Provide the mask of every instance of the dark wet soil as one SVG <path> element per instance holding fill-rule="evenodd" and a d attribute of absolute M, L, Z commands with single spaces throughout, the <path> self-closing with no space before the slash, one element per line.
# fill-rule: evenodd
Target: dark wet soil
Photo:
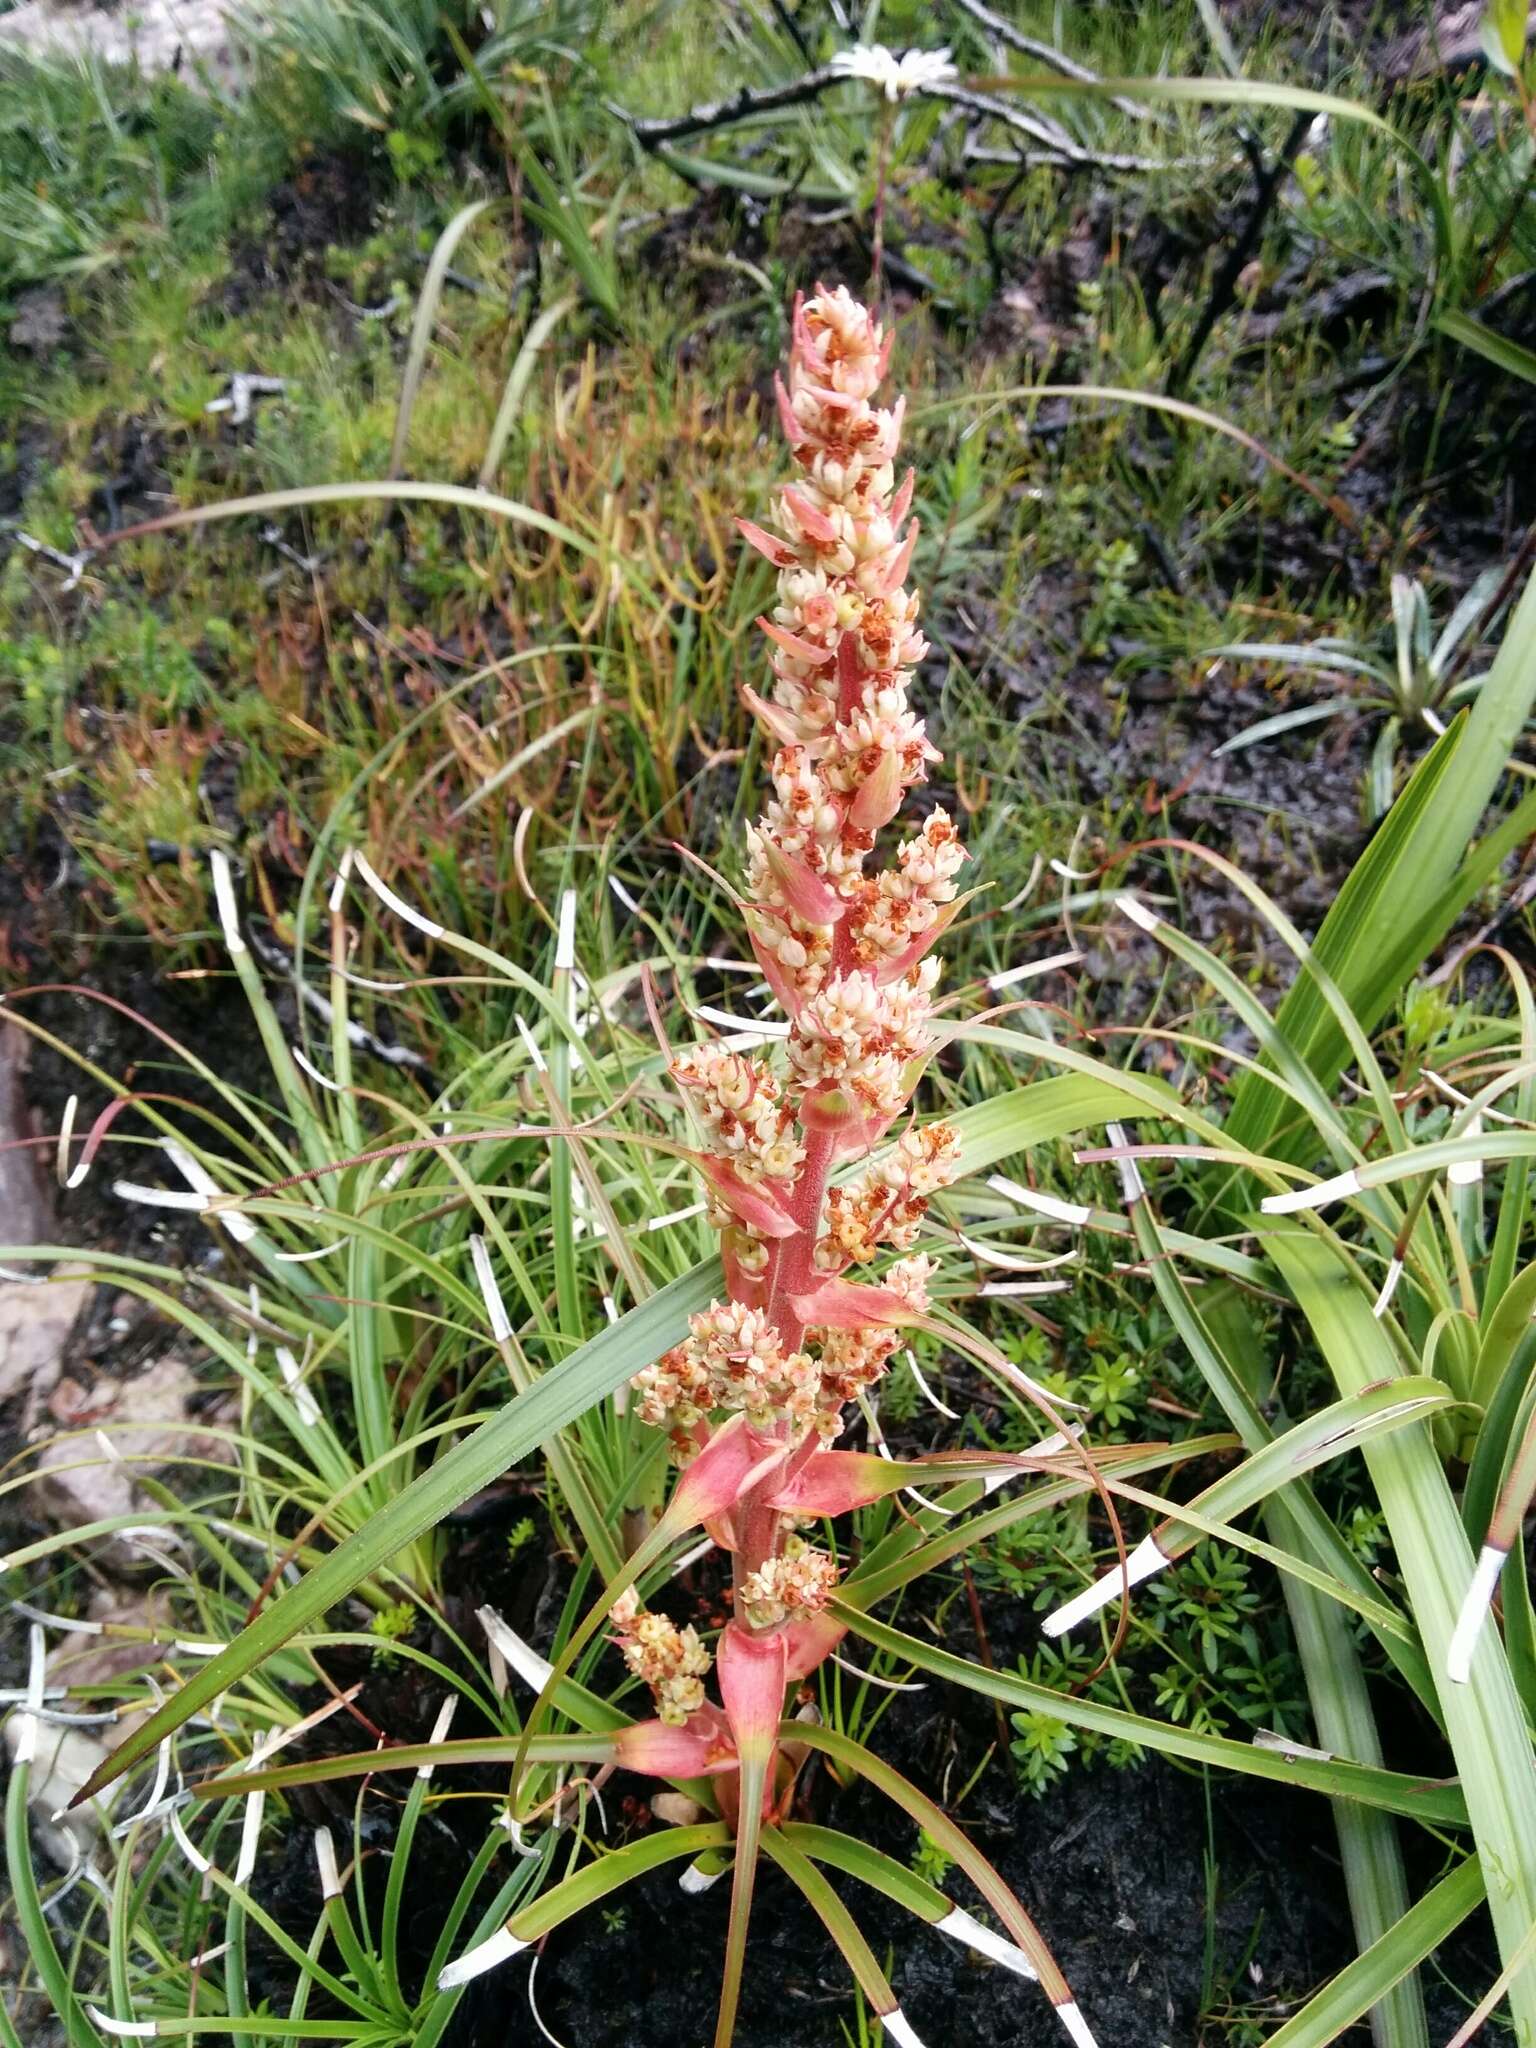
<path fill-rule="evenodd" d="M 369 232 L 380 194 L 380 175 L 365 158 L 335 152 L 315 155 L 275 187 L 266 201 L 265 214 L 253 232 L 235 245 L 224 291 L 227 308 L 237 314 L 275 292 L 314 289 L 328 247 L 359 241 Z"/>

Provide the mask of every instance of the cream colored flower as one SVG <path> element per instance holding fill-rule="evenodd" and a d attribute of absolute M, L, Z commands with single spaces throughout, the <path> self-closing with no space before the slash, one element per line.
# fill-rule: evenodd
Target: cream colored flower
<path fill-rule="evenodd" d="M 951 81 L 960 75 L 951 60 L 949 47 L 934 51 L 909 49 L 898 58 L 887 46 L 860 44 L 838 53 L 832 60 L 832 69 L 842 76 L 863 79 L 880 89 L 888 101 L 894 102 L 928 86 Z"/>

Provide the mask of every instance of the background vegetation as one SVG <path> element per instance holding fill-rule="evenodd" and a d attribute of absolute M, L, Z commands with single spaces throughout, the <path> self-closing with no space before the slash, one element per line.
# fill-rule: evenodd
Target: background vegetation
<path fill-rule="evenodd" d="M 60 1241 L 91 1247 L 138 1319 L 127 1355 L 79 1333 L 76 1353 L 106 1378 L 171 1347 L 205 1374 L 207 1445 L 149 1485 L 187 1547 L 136 1569 L 194 1644 L 236 1639 L 266 1577 L 364 1529 L 462 1428 L 561 1365 L 710 1252 L 682 1176 L 634 1154 L 504 1136 L 509 1120 L 651 1113 L 640 967 L 669 969 L 674 1037 L 696 1005 L 757 1012 L 750 984 L 720 965 L 722 901 L 675 846 L 728 862 L 763 771 L 736 689 L 755 677 L 767 571 L 734 537 L 780 468 L 770 387 L 795 289 L 880 277 L 912 406 L 930 723 L 986 889 L 948 939 L 950 987 L 1026 1007 L 946 1050 L 931 1105 L 975 1114 L 1078 1057 L 1145 1083 L 1137 1135 L 1222 1152 L 1157 1165 L 1154 1240 L 1135 1243 L 1097 1114 L 998 1135 L 951 1213 L 947 1287 L 1010 1359 L 1085 1408 L 1096 1444 L 1193 1446 L 1156 1484 L 1186 1501 L 1228 1468 L 1239 1381 L 1268 1429 L 1348 1394 L 1334 1351 L 1381 1340 L 1381 1371 L 1437 1375 L 1471 1419 L 1437 1422 L 1429 1464 L 1477 1546 L 1527 1421 L 1528 1344 L 1478 1353 L 1530 1250 L 1524 1154 L 1445 1194 L 1382 1196 L 1341 1240 L 1368 1309 L 1404 1247 L 1411 1280 L 1365 1331 L 1328 1326 L 1301 1251 L 1254 1241 L 1255 1177 L 1440 1144 L 1478 1153 L 1466 1102 L 1530 1116 L 1529 621 L 1510 623 L 1532 559 L 1532 64 L 1503 7 L 1482 43 L 1424 7 L 835 5 L 292 4 L 247 30 L 235 81 L 0 61 L 0 834 L 0 950 L 44 1131 L 132 1094 L 91 1177 L 60 1198 Z M 1426 1813 L 1374 1894 L 1351 1878 L 1352 1944 L 1327 1807 L 1293 1844 L 1290 1801 L 1216 1768 L 1257 1733 L 1474 1787 L 1478 1771 L 1395 1635 L 1323 1601 L 1359 1676 L 1349 1700 L 1320 1694 L 1318 1642 L 1254 1537 L 1314 1556 L 1273 1519 L 1200 1544 L 1136 1599 L 1115 1661 L 1037 1624 L 1113 1555 L 1099 1510 L 1080 1494 L 998 1528 L 898 1614 L 907 1642 L 826 1679 L 827 1724 L 884 1743 L 1027 1889 L 1109 2040 L 1330 2041 L 1429 1955 L 1377 2038 L 1443 2041 L 1498 1977 L 1502 1962 L 1444 1812 Z M 387 1802 L 392 1861 L 365 1876 L 375 1819 L 354 1785 L 271 1794 L 263 1878 L 198 1886 L 158 1826 L 101 1838 L 75 1877 L 26 1879 L 26 1785 L 11 1798 L 20 2039 L 53 2013 L 73 2047 L 101 2040 L 88 2009 L 198 2015 L 222 2036 L 470 2041 L 487 2017 L 430 1991 L 441 1958 L 566 1866 L 570 1833 L 510 1853 L 495 1768 L 439 1802 L 440 1779 Z M 368 1730 L 425 1741 L 444 1689 L 463 1694 L 459 1734 L 518 1729 L 475 1610 L 503 1605 L 546 1651 L 572 1626 L 635 1487 L 636 1438 L 602 1405 L 393 1557 L 236 1689 L 178 1764 L 191 1778 L 361 1682 Z M 708 1999 L 709 1959 L 657 1986 L 654 1931 L 677 1906 L 659 1883 L 547 1954 L 543 2022 L 572 2044 L 638 2021 L 590 1996 L 604 1936 L 669 2026 Z M 1313 1476 L 1332 1579 L 1399 1604 L 1421 1660 L 1434 1646 L 1390 1479 L 1352 1453 Z M 496 1139 L 267 1196 L 260 1258 L 217 1226 L 115 1195 L 112 1176 L 182 1191 L 165 1133 L 244 1193 L 447 1123 Z M 896 1447 L 1023 1446 L 1035 1430 L 981 1373 L 925 1337 L 881 1404 Z M 112 1528 L 50 1530 L 35 1479 L 58 1416 L 16 1428 L 10 1592 L 49 1616 L 85 1616 Z M 741 2038 L 778 2039 L 785 1969 L 815 2042 L 874 2025 L 784 1902 Z M 918 2024 L 1053 2028 L 1030 1987 L 960 1979 L 894 1924 L 895 1970 Z M 965 97 L 884 102 L 860 81 L 803 86 L 857 36 L 951 47 Z M 389 477 L 493 493 L 515 512 L 428 495 L 276 504 L 226 523 L 118 538 L 175 508 Z M 1096 1212 L 1063 1292 L 1005 1291 L 1069 1241 L 1021 1212 L 990 1170 Z M 1360 1030 L 1277 1003 L 1336 900 L 1329 967 Z M 490 1233 L 515 1300 L 512 1351 L 491 1348 L 466 1255 L 472 1229 Z M 353 885 L 342 955 L 323 904 L 348 845 L 452 945 Z M 64 1712 L 149 1707 L 175 1658 L 86 1682 Z M 1313 1994 L 1396 1927 L 1410 1899 L 1441 1902 L 1320 2018 Z M 911 1640 L 971 1656 L 1002 1682 L 979 1703 L 912 1663 Z M 348 1904 L 320 1900 L 308 1830 L 323 1822 L 357 1853 Z M 228 858 L 251 954 L 233 964 L 220 938 L 212 855 Z M 942 1887 L 948 1851 L 906 1822 L 882 1845 Z M 1536 1705 L 1536 1656 L 1509 1631 L 1515 1742 Z M 230 1872 L 249 1806 L 228 1795 L 200 1843 Z M 746 89 L 768 103 L 673 136 L 668 121 Z M 1241 1078 L 1260 1054 L 1296 1089 L 1288 1120 Z M 572 890 L 580 981 L 556 972 L 555 928 Z M 1169 920 L 1177 944 L 1124 913 L 1127 888 Z M 1106 1895 L 1148 1976 L 1128 1989 Z M 632 1794 L 608 1839 L 655 1825 Z M 124 1809 L 167 1799 L 150 1762 Z M 1186 93 L 1097 85 L 1200 78 Z M 1153 1760 L 1152 1722 L 1190 1739 Z"/>

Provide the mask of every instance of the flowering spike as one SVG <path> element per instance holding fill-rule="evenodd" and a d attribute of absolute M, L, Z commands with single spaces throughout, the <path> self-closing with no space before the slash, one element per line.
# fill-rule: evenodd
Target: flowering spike
<path fill-rule="evenodd" d="M 669 1506 L 627 1571 L 627 1583 L 683 1529 L 700 1524 L 732 1557 L 734 1611 L 715 1647 L 719 1708 L 703 1692 L 708 1660 L 696 1637 L 609 1590 L 620 1654 L 656 1696 L 659 1718 L 619 1732 L 615 1755 L 630 1767 L 676 1778 L 720 1773 L 719 1808 L 737 1837 L 718 2041 L 730 2037 L 761 1827 L 786 1813 L 804 1750 L 777 1740 L 785 1693 L 832 1654 L 845 1629 L 830 1608 L 839 1565 L 796 1526 L 808 1517 L 840 1514 L 910 1482 L 912 1467 L 826 1448 L 840 1435 L 844 1408 L 880 1379 L 899 1345 L 898 1327 L 925 1314 L 931 1262 L 913 1249 L 930 1198 L 961 1171 L 959 1137 L 944 1123 L 911 1128 L 851 1179 L 830 1182 L 837 1160 L 867 1154 L 904 1113 L 937 1040 L 930 1013 L 938 966 L 924 955 L 957 912 L 963 850 L 949 814 L 934 808 L 880 864 L 875 841 L 939 756 L 907 694 L 925 653 L 916 595 L 903 588 L 917 538 L 912 479 L 894 481 L 905 408 L 876 404 L 891 338 L 847 290 L 821 288 L 794 303 L 790 368 L 774 395 L 795 473 L 773 498 L 773 533 L 740 519 L 742 537 L 779 571 L 775 598 L 760 620 L 772 682 L 741 694 L 774 745 L 769 802 L 748 833 L 740 906 L 756 961 L 788 1020 L 760 1055 L 708 1040 L 672 1057 L 671 1068 L 703 1137 L 697 1158 L 720 1243 L 728 1296 L 691 1318 L 688 1338 L 634 1378 L 640 1419 L 668 1430 L 681 1471 Z M 946 1478 L 989 1478 L 998 1465 L 971 1456 L 935 1466 Z M 877 1285 L 846 1275 L 894 1252 Z"/>

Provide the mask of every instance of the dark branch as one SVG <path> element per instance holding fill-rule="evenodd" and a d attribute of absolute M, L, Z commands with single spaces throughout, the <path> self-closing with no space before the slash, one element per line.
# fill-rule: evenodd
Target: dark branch
<path fill-rule="evenodd" d="M 1167 389 L 1175 395 L 1185 388 L 1218 320 L 1236 301 L 1239 278 L 1254 252 L 1311 123 L 1311 114 L 1305 110 L 1297 114 L 1273 162 L 1265 166 L 1262 154 L 1256 158 L 1255 196 L 1245 223 L 1232 244 L 1213 284 L 1203 312 L 1186 348 L 1169 375 Z M 1251 139 L 1244 137 L 1245 148 Z"/>
<path fill-rule="evenodd" d="M 640 145 L 649 151 L 689 136 L 733 125 L 756 115 L 810 102 L 834 85 L 842 82 L 843 75 L 826 65 L 782 86 L 757 89 L 743 87 L 728 99 L 698 107 L 676 117 L 640 118 L 615 105 L 612 110 L 627 123 Z"/>
<path fill-rule="evenodd" d="M 1089 149 L 1077 141 L 1066 129 L 1035 114 L 1027 113 L 1002 98 L 948 83 L 935 83 L 919 89 L 929 97 L 949 101 L 983 118 L 995 120 L 1049 152 L 1052 159 L 1076 166 L 1129 171 L 1158 171 L 1175 167 L 1159 159 Z"/>

